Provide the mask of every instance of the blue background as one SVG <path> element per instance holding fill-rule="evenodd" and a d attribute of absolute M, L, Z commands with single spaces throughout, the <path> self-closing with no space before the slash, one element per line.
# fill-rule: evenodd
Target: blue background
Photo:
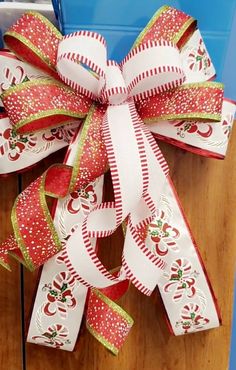
<path fill-rule="evenodd" d="M 110 58 L 120 61 L 129 50 L 138 34 L 147 23 L 151 17 L 160 6 L 165 5 L 164 0 L 137 0 L 133 1 L 127 0 L 116 1 L 112 0 L 53 0 L 59 14 L 59 21 L 62 32 L 66 34 L 81 29 L 88 29 L 96 31 L 104 35 L 107 40 Z M 225 82 L 225 94 L 227 98 L 236 99 L 236 73 L 233 72 L 236 68 L 236 0 L 171 0 L 166 3 L 182 10 L 191 15 L 198 20 L 198 25 L 217 71 L 217 79 Z"/>

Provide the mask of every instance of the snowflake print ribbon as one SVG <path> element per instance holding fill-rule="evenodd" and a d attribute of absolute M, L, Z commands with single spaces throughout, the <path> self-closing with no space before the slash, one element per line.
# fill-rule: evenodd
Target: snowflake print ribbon
<path fill-rule="evenodd" d="M 25 14 L 6 32 L 4 39 L 10 50 L 43 71 L 42 77 L 25 79 L 15 86 L 17 81 L 2 92 L 1 99 L 8 116 L 12 131 L 7 140 L 14 134 L 14 144 L 41 131 L 43 140 L 48 144 L 65 136 L 58 128 L 62 126 L 68 132 L 68 125 L 73 119 L 77 122 L 64 164 L 51 167 L 18 196 L 12 211 L 14 234 L 0 248 L 1 263 L 8 268 L 8 252 L 20 259 L 32 270 L 45 263 L 63 248 L 60 256 L 70 275 L 64 275 L 90 289 L 98 288 L 97 298 L 117 319 L 115 334 L 110 337 L 104 327 L 104 318 L 100 317 L 97 323 L 90 319 L 93 335 L 116 354 L 131 327 L 131 322 L 117 306 L 102 296 L 101 290 L 113 289 L 128 279 L 144 294 L 150 295 L 161 280 L 167 263 L 164 257 L 168 256 L 167 249 L 177 249 L 181 226 L 174 227 L 166 221 L 164 213 L 158 213 L 158 208 L 162 195 L 173 190 L 169 177 L 167 164 L 156 142 L 155 136 L 171 142 L 178 139 L 175 144 L 206 155 L 224 156 L 227 145 L 226 141 L 212 150 L 212 141 L 204 142 L 206 147 L 198 143 L 198 136 L 203 140 L 213 138 L 217 126 L 218 136 L 225 135 L 222 123 L 225 113 L 234 113 L 235 105 L 223 99 L 223 85 L 208 80 L 216 74 L 210 60 L 205 61 L 207 53 L 194 19 L 176 9 L 164 6 L 157 12 L 137 39 L 132 49 L 120 64 L 107 58 L 106 41 L 101 35 L 90 31 L 80 31 L 64 36 L 40 14 L 30 12 Z M 107 270 L 98 257 L 96 243 L 98 238 L 111 235 L 123 223 L 127 224 L 120 273 L 114 273 Z M 51 196 L 57 199 L 71 197 L 66 206 L 69 214 L 76 215 L 83 211 L 83 217 L 67 240 L 61 240 L 55 223 L 48 210 L 45 196 Z M 45 286 L 48 301 L 43 311 L 49 316 L 57 310 L 63 315 L 69 306 L 76 306 L 71 289 L 67 288 L 59 274 L 53 286 Z M 114 201 L 98 203 L 90 184 L 105 172 L 109 166 L 114 192 Z M 190 68 L 186 56 L 195 47 L 204 62 L 204 68 Z M 180 136 L 173 121 L 180 121 L 189 126 L 185 131 L 195 136 L 191 142 L 182 142 L 184 135 Z M 208 327 L 213 327 L 219 324 L 213 297 L 208 284 L 205 284 L 209 300 L 213 308 L 212 319 Z M 66 332 L 65 326 L 55 326 L 45 333 L 52 342 L 52 330 L 56 337 Z M 194 295 L 193 278 L 186 277 L 185 281 L 173 272 L 181 284 L 187 284 L 189 289 L 188 296 Z M 147 247 L 146 232 L 148 228 L 152 229 L 152 239 L 156 244 L 156 252 Z M 122 340 L 118 340 L 120 327 L 124 328 Z M 207 135 L 202 135 L 207 127 L 211 127 Z M 177 195 L 173 195 L 179 210 Z M 185 216 L 180 214 L 179 225 Z M 189 227 L 185 224 L 181 227 L 186 231 Z M 38 33 L 44 34 L 44 38 L 38 37 Z M 176 132 L 173 136 L 169 126 Z M 184 277 L 187 266 L 183 266 Z M 190 125 L 189 120 L 198 122 Z M 90 301 L 95 296 L 91 292 Z M 23 148 L 17 145 L 18 152 Z M 159 222 L 154 226 L 156 218 Z"/>

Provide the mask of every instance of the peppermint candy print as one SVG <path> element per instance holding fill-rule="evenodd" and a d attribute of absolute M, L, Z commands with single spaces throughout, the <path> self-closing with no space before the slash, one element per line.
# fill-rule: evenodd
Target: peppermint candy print
<path fill-rule="evenodd" d="M 185 138 L 186 134 L 194 134 L 199 136 L 200 137 L 204 138 L 208 138 L 212 135 L 213 131 L 213 129 L 211 125 L 207 125 L 205 124 L 204 126 L 194 121 L 193 122 L 183 121 L 179 122 L 174 123 L 174 126 L 177 127 L 177 135 L 181 138 Z"/>
<path fill-rule="evenodd" d="M 75 128 L 72 126 L 66 126 L 66 130 L 64 126 L 60 126 L 62 127 L 54 128 L 52 129 L 48 132 L 43 133 L 42 138 L 46 141 L 51 142 L 55 140 L 64 141 L 68 143 L 70 143 L 76 132 Z"/>
<path fill-rule="evenodd" d="M 75 280 L 68 271 L 63 271 L 57 274 L 53 280 L 51 284 L 45 284 L 42 289 L 47 292 L 47 302 L 44 306 L 43 311 L 48 316 L 54 316 L 57 312 L 62 319 L 67 318 L 68 313 L 68 309 L 73 309 L 76 305 L 76 300 L 73 294 L 73 291 L 76 285 L 76 281 Z"/>
<path fill-rule="evenodd" d="M 35 147 L 37 142 L 37 138 L 34 134 L 22 135 L 18 135 L 15 130 L 9 127 L 2 133 L 0 133 L 0 136 L 5 140 L 4 144 L 0 147 L 0 155 L 4 155 L 7 150 L 8 152 L 8 156 L 9 160 L 14 161 L 18 160 L 23 152 L 29 150 L 30 150 Z"/>
<path fill-rule="evenodd" d="M 176 302 L 181 301 L 186 293 L 187 298 L 192 298 L 196 292 L 195 284 L 197 275 L 197 271 L 192 271 L 192 265 L 190 261 L 185 258 L 179 258 L 172 263 L 170 270 L 170 275 L 167 274 L 168 282 L 164 285 L 163 290 L 166 293 L 174 292 L 173 297 L 173 301 Z"/>
<path fill-rule="evenodd" d="M 181 316 L 180 320 L 176 322 L 176 327 L 181 326 L 183 331 L 183 334 L 194 332 L 198 330 L 202 330 L 203 329 L 205 325 L 209 324 L 210 320 L 202 314 L 202 310 L 200 306 L 196 303 L 191 302 L 185 305 L 184 305 L 182 309 L 180 314 Z"/>
<path fill-rule="evenodd" d="M 65 344 L 69 344 L 71 342 L 68 338 L 69 333 L 67 328 L 63 325 L 59 324 L 53 324 L 47 328 L 47 330 L 40 335 L 36 336 L 33 336 L 32 339 L 38 343 L 36 344 L 42 344 L 48 346 L 50 346 L 56 348 L 60 348 L 64 346 Z"/>
<path fill-rule="evenodd" d="M 18 65 L 14 67 L 8 67 L 4 68 L 3 72 L 4 80 L 1 84 L 0 86 L 1 92 L 3 92 L 9 89 L 9 88 L 18 84 L 29 80 L 26 75 L 23 66 L 19 65 Z"/>
<path fill-rule="evenodd" d="M 92 206 L 95 206 L 97 202 L 97 197 L 95 193 L 93 184 L 90 184 L 84 188 L 82 188 L 70 194 L 71 199 L 69 199 L 67 206 L 67 210 L 72 214 L 76 214 L 80 212 L 81 211 L 86 215 L 88 214 Z"/>
<path fill-rule="evenodd" d="M 188 55 L 187 60 L 188 65 L 191 71 L 195 72 L 199 72 L 203 71 L 206 74 L 208 74 L 208 69 L 210 68 L 211 64 L 211 60 L 205 47 L 204 43 L 202 39 L 200 39 L 198 44 L 197 47 L 191 50 Z"/>
<path fill-rule="evenodd" d="M 234 119 L 234 115 L 232 113 L 228 113 L 228 115 L 227 113 L 222 121 L 222 127 L 224 134 L 227 138 L 229 138 L 232 130 L 232 124 Z"/>
<path fill-rule="evenodd" d="M 163 256 L 167 255 L 168 251 L 170 250 L 174 251 L 178 251 L 177 241 L 180 236 L 179 230 L 171 224 L 172 212 L 168 199 L 162 196 L 161 201 L 160 209 L 157 209 L 155 217 L 151 223 L 148 228 L 148 236 L 152 243 L 152 251 L 156 254 Z"/>

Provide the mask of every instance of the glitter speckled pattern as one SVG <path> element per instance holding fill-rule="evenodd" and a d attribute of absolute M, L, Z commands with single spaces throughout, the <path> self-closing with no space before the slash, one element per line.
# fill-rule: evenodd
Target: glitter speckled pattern
<path fill-rule="evenodd" d="M 39 80 L 26 82 L 11 88 L 2 94 L 2 100 L 11 122 L 20 133 L 45 129 L 49 127 L 55 127 L 61 124 L 67 120 L 68 122 L 69 117 L 81 118 L 85 117 L 88 112 L 91 102 L 89 99 L 80 95 L 63 85 L 55 81 L 45 80 Z"/>
<path fill-rule="evenodd" d="M 44 17 L 38 13 L 28 12 L 23 15 L 4 35 L 4 39 L 10 49 L 17 54 L 19 53 L 19 47 L 29 46 L 33 45 L 37 55 L 42 57 L 40 58 L 52 68 L 55 69 L 56 65 L 58 44 L 62 36 L 58 30 Z M 23 56 L 26 61 L 32 62 L 31 57 L 26 52 Z M 15 41 L 18 39 L 18 42 Z"/>
<path fill-rule="evenodd" d="M 167 6 L 162 6 L 156 13 L 135 41 L 134 46 L 136 46 L 141 43 L 145 43 L 151 40 L 158 40 L 163 39 L 177 43 L 184 34 L 188 29 L 195 21 L 192 17 L 174 8 Z"/>
<path fill-rule="evenodd" d="M 94 289 L 90 293 L 87 314 L 86 316 L 87 322 L 86 322 L 88 330 L 108 349 L 113 353 L 117 354 L 124 342 L 133 324 L 132 318 L 120 307 L 105 296 L 99 291 Z"/>
<path fill-rule="evenodd" d="M 223 88 L 222 84 L 211 82 L 205 82 L 207 83 L 193 84 L 187 84 L 176 89 L 167 91 L 157 95 L 149 99 L 138 102 L 136 106 L 139 113 L 144 122 L 156 122 L 162 120 L 189 119 L 195 119 L 199 118 L 202 120 L 212 120 L 219 121 L 221 117 L 222 104 L 223 98 Z"/>
<path fill-rule="evenodd" d="M 29 269 L 33 270 L 34 268 L 39 266 L 60 250 L 61 246 L 59 239 L 56 232 L 46 203 L 45 196 L 43 191 L 44 187 L 44 176 L 41 176 L 36 180 L 25 190 L 18 196 L 12 211 L 12 221 L 16 239 L 26 263 Z"/>
<path fill-rule="evenodd" d="M 32 82 L 26 82 L 10 89 L 3 95 L 3 101 L 14 127 L 22 133 L 57 126 L 64 123 L 71 116 L 81 118 L 87 116 L 82 130 L 75 160 L 72 167 L 55 165 L 20 194 L 15 203 L 12 214 L 12 221 L 15 234 L 0 249 L 0 262 L 8 268 L 7 259 L 7 253 L 13 251 L 18 258 L 24 257 L 27 266 L 32 270 L 42 264 L 59 251 L 61 245 L 48 209 L 45 198 L 46 194 L 56 197 L 61 197 L 74 190 L 82 187 L 95 179 L 107 170 L 107 154 L 103 139 L 102 126 L 106 106 L 96 105 L 91 106 L 92 102 L 83 96 L 78 95 L 61 83 L 50 80 L 39 80 Z M 144 121 L 149 121 L 199 118 L 204 119 L 219 120 L 221 112 L 223 91 L 221 85 L 211 83 L 187 85 L 158 95 L 150 99 L 141 101 L 136 104 L 140 114 Z M 55 67 L 56 63 L 58 44 L 62 36 L 43 16 L 33 13 L 27 13 L 6 33 L 5 40 L 11 49 L 24 59 L 47 72 L 52 76 L 58 79 Z M 126 338 L 134 322 L 129 315 L 98 290 L 92 290 L 88 301 L 87 320 L 87 327 L 92 334 L 111 351 L 116 355 Z M 137 39 L 136 43 L 143 43 L 153 40 L 164 39 L 176 43 L 179 48 L 194 29 L 195 21 L 189 16 L 175 9 L 165 6 L 160 9 Z M 18 243 L 20 250 L 15 250 Z"/>
<path fill-rule="evenodd" d="M 10 270 L 10 267 L 8 263 L 8 254 L 18 249 L 18 245 L 14 235 L 10 235 L 0 246 L 0 265 L 1 265 L 7 269 Z"/>
<path fill-rule="evenodd" d="M 78 149 L 75 162 L 73 168 L 72 182 L 71 183 L 70 192 L 74 189 L 82 187 L 90 182 L 95 180 L 96 178 L 104 173 L 107 167 L 107 157 L 106 148 L 103 140 L 102 133 L 102 128 L 103 118 L 105 111 L 106 107 L 94 105 L 91 109 L 85 121 L 81 135 L 80 143 Z"/>

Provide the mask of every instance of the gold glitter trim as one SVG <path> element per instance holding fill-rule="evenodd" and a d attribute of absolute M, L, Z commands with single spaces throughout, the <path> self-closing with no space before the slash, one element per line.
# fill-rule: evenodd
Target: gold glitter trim
<path fill-rule="evenodd" d="M 198 88 L 201 87 L 206 87 L 222 89 L 224 88 L 224 84 L 219 82 L 211 81 L 205 81 L 207 82 L 187 83 L 182 85 L 177 88 L 178 90 L 181 89 L 186 89 L 194 87 Z"/>
<path fill-rule="evenodd" d="M 94 329 L 86 322 L 86 326 L 89 332 L 102 344 L 114 355 L 118 355 L 118 351 L 119 352 L 117 348 L 109 342 L 100 334 Z"/>
<path fill-rule="evenodd" d="M 12 251 L 8 251 L 10 252 L 8 254 L 20 263 L 22 264 L 27 268 L 26 262 L 16 254 Z"/>
<path fill-rule="evenodd" d="M 11 87 L 5 91 L 1 93 L 0 97 L 3 98 L 5 98 L 12 94 L 12 92 L 18 92 L 23 90 L 29 87 L 34 86 L 45 86 L 43 85 L 55 86 L 55 85 L 60 87 L 66 90 L 75 92 L 68 86 L 68 87 L 62 83 L 49 77 L 49 78 L 34 79 L 26 82 L 21 83 L 17 85 Z"/>
<path fill-rule="evenodd" d="M 126 311 L 125 311 L 118 305 L 111 300 L 100 291 L 96 289 L 92 289 L 93 293 L 95 294 L 104 302 L 111 308 L 126 320 L 129 325 L 132 326 L 134 322 L 130 315 L 128 315 Z"/>
<path fill-rule="evenodd" d="M 36 47 L 31 41 L 20 34 L 14 31 L 7 31 L 4 35 L 4 40 L 9 49 L 14 52 L 14 53 L 19 59 L 24 61 L 28 63 L 26 59 L 25 59 L 23 55 L 20 55 L 13 50 L 8 44 L 5 38 L 7 36 L 13 37 L 22 43 L 36 54 L 47 66 L 50 69 L 55 73 L 56 71 L 56 67 L 52 64 L 51 60 Z"/>
<path fill-rule="evenodd" d="M 50 30 L 60 39 L 64 38 L 63 37 L 59 30 L 45 17 L 40 13 L 33 11 L 28 11 L 23 14 L 28 15 L 32 15 L 37 18 L 41 20 L 43 23 L 47 25 Z"/>
<path fill-rule="evenodd" d="M 41 118 L 48 117 L 56 115 L 65 115 L 70 117 L 79 118 L 79 119 L 84 118 L 85 114 L 74 112 L 69 111 L 62 109 L 54 109 L 46 111 L 37 113 L 32 115 L 28 118 L 20 121 L 16 124 L 15 123 L 14 128 L 16 131 L 18 130 L 29 123 L 33 121 Z M 33 132 L 38 132 L 43 131 L 47 129 L 50 129 L 58 127 L 63 126 L 66 124 L 66 120 L 62 122 L 48 127 L 40 128 L 36 130 L 30 131 L 24 131 L 24 134 L 29 134 Z"/>
<path fill-rule="evenodd" d="M 0 265 L 9 271 L 11 271 L 10 265 L 6 263 L 1 259 L 0 260 Z"/>
<path fill-rule="evenodd" d="M 122 229 L 124 237 L 125 237 L 127 230 L 127 225 L 125 221 L 125 219 L 122 223 Z"/>
<path fill-rule="evenodd" d="M 11 218 L 12 223 L 15 236 L 16 239 L 20 249 L 25 261 L 26 266 L 30 271 L 34 271 L 35 269 L 35 267 L 32 261 L 25 245 L 19 229 L 16 212 L 16 207 L 18 199 L 17 197 L 16 199 L 12 209 Z"/>
<path fill-rule="evenodd" d="M 221 114 L 214 114 L 200 113 L 193 112 L 195 113 L 178 114 L 168 115 L 169 114 L 163 115 L 161 115 L 157 117 L 147 118 L 143 118 L 143 121 L 146 123 L 157 122 L 161 120 L 169 120 L 184 119 L 182 120 L 193 119 L 195 120 L 202 119 L 217 121 L 220 121 L 221 119 Z"/>
<path fill-rule="evenodd" d="M 173 43 L 177 44 L 180 39 L 181 39 L 184 34 L 192 24 L 198 22 L 193 18 L 192 17 L 187 21 L 186 21 L 178 33 L 176 34 L 172 40 Z M 186 40 L 186 41 L 182 46 L 180 49 L 184 48 L 183 47 L 187 42 L 192 35 L 194 33 L 192 32 Z M 195 28 L 194 27 L 193 31 L 196 29 L 196 25 Z"/>
<path fill-rule="evenodd" d="M 72 167 L 73 167 L 70 185 L 69 188 L 69 193 L 73 192 L 76 182 L 78 176 L 81 158 L 82 155 L 85 142 L 92 119 L 94 113 L 96 109 L 96 104 L 93 104 L 90 109 L 88 113 L 84 122 L 80 136 L 80 139 L 78 144 L 78 148 L 76 153 L 74 162 Z"/>
<path fill-rule="evenodd" d="M 92 292 L 96 295 L 111 308 L 123 318 L 127 321 L 127 323 L 131 326 L 133 325 L 134 321 L 122 308 L 112 301 L 97 289 L 92 289 Z M 119 351 L 117 347 L 116 347 L 106 339 L 93 328 L 91 327 L 87 321 L 86 322 L 86 326 L 89 332 L 101 343 L 109 350 L 115 355 L 117 355 Z"/>
<path fill-rule="evenodd" d="M 160 8 L 157 11 L 145 27 L 138 36 L 133 45 L 131 49 L 132 49 L 140 44 L 148 31 L 150 30 L 162 13 L 171 8 L 170 6 L 166 5 L 165 5 Z M 176 44 L 178 43 L 178 42 L 191 25 L 196 21 L 195 19 L 191 17 L 185 22 L 179 31 L 173 38 L 171 41 Z M 188 40 L 186 40 L 185 45 L 187 41 Z"/>
<path fill-rule="evenodd" d="M 145 37 L 146 33 L 150 30 L 154 23 L 155 23 L 162 13 L 168 9 L 170 9 L 170 6 L 166 5 L 164 5 L 156 11 L 156 12 L 148 23 L 138 36 L 133 45 L 131 49 L 135 48 L 137 46 L 141 43 L 143 38 Z"/>
<path fill-rule="evenodd" d="M 43 174 L 41 184 L 39 188 L 39 192 L 41 209 L 43 210 L 44 216 L 46 220 L 48 226 L 51 232 L 53 239 L 55 245 L 58 252 L 62 249 L 62 247 L 60 239 L 56 231 L 51 215 L 49 211 L 45 197 L 45 193 L 44 191 L 45 187 L 45 183 L 46 177 L 47 172 Z"/>

